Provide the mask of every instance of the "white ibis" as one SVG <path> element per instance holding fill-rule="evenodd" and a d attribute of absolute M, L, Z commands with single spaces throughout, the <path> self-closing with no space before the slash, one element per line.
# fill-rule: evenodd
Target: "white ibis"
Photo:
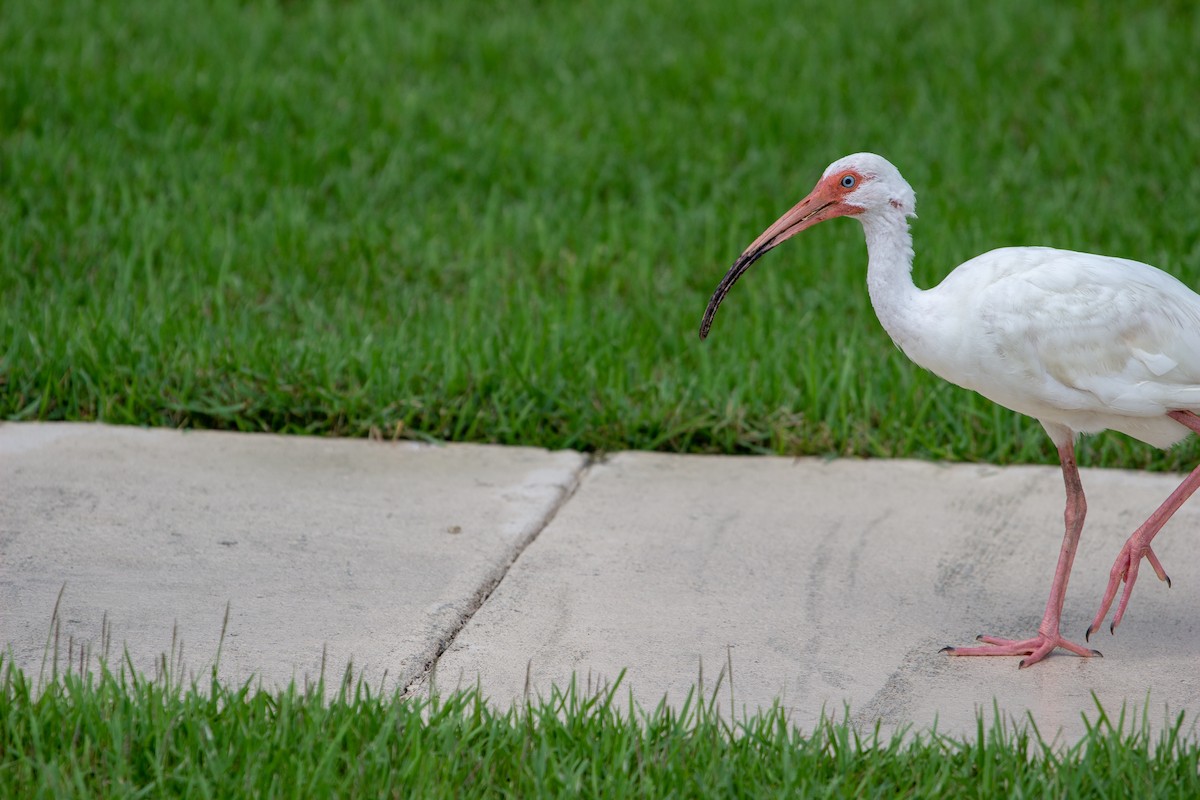
<path fill-rule="evenodd" d="M 711 296 L 700 330 L 702 340 L 709 332 L 718 306 L 741 275 L 765 253 L 801 231 L 834 217 L 849 216 L 862 222 L 868 250 L 867 289 L 883 328 L 912 361 L 945 379 L 1040 421 L 1058 450 L 1066 488 L 1066 529 L 1044 616 L 1035 635 L 1022 641 L 980 635 L 983 646 L 943 648 L 958 656 L 1025 655 L 1020 667 L 1037 663 L 1058 647 L 1088 658 L 1099 653 L 1062 637 L 1060 623 L 1069 576 L 1085 517 L 1086 502 L 1073 452 L 1078 434 L 1113 429 L 1163 449 L 1200 430 L 1200 296 L 1173 277 L 1149 265 L 1125 259 L 1040 247 L 998 248 L 961 264 L 933 289 L 917 289 L 911 278 L 913 251 L 907 218 L 915 215 L 915 193 L 892 164 L 876 154 L 860 153 L 837 160 L 826 169 L 813 191 L 761 234 L 738 258 Z M 1198 466 L 1126 542 L 1113 566 L 1100 609 L 1085 635 L 1088 640 L 1104 621 L 1122 581 L 1126 585 L 1109 630 L 1114 633 L 1125 612 L 1143 556 L 1161 580 L 1171 583 L 1150 545 L 1153 537 L 1200 484 Z"/>

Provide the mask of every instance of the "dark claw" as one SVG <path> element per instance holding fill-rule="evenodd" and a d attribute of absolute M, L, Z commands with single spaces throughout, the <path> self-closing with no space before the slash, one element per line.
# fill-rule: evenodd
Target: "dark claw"
<path fill-rule="evenodd" d="M 946 646 L 937 652 L 944 653 L 948 652 L 953 653 L 955 649 L 953 646 Z"/>
<path fill-rule="evenodd" d="M 1115 635 L 1115 622 L 1111 624 L 1110 625 L 1110 635 Z"/>
<path fill-rule="evenodd" d="M 1022 669 L 1025 668 L 1026 664 L 1026 660 L 1022 659 L 1018 664 L 1018 669 Z"/>
<path fill-rule="evenodd" d="M 1172 582 L 1169 576 L 1168 577 L 1167 575 L 1165 579 L 1169 589 L 1172 587 Z"/>
<path fill-rule="evenodd" d="M 1103 654 L 1099 651 L 1094 649 L 1090 652 L 1095 656 L 1103 658 Z"/>
<path fill-rule="evenodd" d="M 1090 637 L 1095 631 L 1094 627 L 1089 625 L 1085 633 L 1085 641 L 1090 641 Z"/>
<path fill-rule="evenodd" d="M 982 641 L 984 637 L 984 634 L 980 634 L 975 637 L 976 642 L 977 641 Z"/>

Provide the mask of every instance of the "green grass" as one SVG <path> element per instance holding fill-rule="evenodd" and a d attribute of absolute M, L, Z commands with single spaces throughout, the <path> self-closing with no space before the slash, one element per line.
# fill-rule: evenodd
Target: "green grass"
<path fill-rule="evenodd" d="M 1037 243 L 1142 258 L 1200 285 L 1200 106 L 1200 16 L 1191 4 L 883 2 L 831 3 L 790 0 L 548 3 L 240 2 L 8 0 L 0 17 L 0 418 L 107 422 L 358 436 L 378 434 L 580 448 L 1054 460 L 1040 427 L 910 366 L 875 322 L 865 294 L 862 234 L 850 221 L 821 226 L 754 267 L 726 303 L 708 343 L 695 336 L 708 295 L 738 251 L 806 191 L 833 157 L 873 149 L 897 162 L 919 194 L 917 282 L 932 285 L 952 266 L 992 246 Z M 1082 457 L 1089 463 L 1180 467 L 1200 457 L 1197 446 L 1162 455 L 1113 434 L 1090 441 Z"/>
<path fill-rule="evenodd" d="M 87 678 L 63 675 L 39 693 L 23 673 L 9 665 L 0 684 L 0 795 L 7 797 L 482 797 L 486 796 L 689 797 L 1194 797 L 1200 790 L 1200 745 L 1184 732 L 1183 718 L 1154 737 L 1143 719 L 1109 716 L 1099 707 L 1084 739 L 1068 747 L 1048 745 L 1031 725 L 979 718 L 976 736 L 958 739 L 932 732 L 856 731 L 848 722 L 829 717 L 808 733 L 796 729 L 779 706 L 732 722 L 716 710 L 718 688 L 710 700 L 693 693 L 682 707 L 629 711 L 619 685 L 589 692 L 574 685 L 501 712 L 472 689 L 424 700 L 379 695 L 348 677 L 325 699 L 322 686 L 271 692 L 212 684 L 183 688 L 169 677 L 151 681 L 123 669 Z"/>
<path fill-rule="evenodd" d="M 1038 426 L 909 366 L 875 322 L 865 294 L 862 234 L 849 221 L 820 227 L 760 263 L 727 300 L 708 343 L 695 336 L 707 297 L 737 252 L 809 188 L 827 162 L 850 151 L 877 150 L 897 163 L 919 193 L 916 280 L 929 286 L 962 260 L 997 245 L 1042 244 L 1141 258 L 1200 285 L 1199 13 L 1189 4 L 748 1 L 744 2 L 351 2 L 6 0 L 0 18 L 0 417 L 362 436 L 376 434 L 578 448 L 1054 460 Z M 1050 749 L 1031 730 L 983 724 L 974 743 L 923 733 L 895 739 L 831 720 L 807 734 L 792 729 L 779 708 L 729 725 L 704 704 L 623 715 L 614 695 L 565 691 L 516 710 L 496 711 L 471 690 L 429 702 L 383 697 L 349 683 L 329 701 L 298 689 L 272 693 L 214 684 L 202 690 L 125 674 L 58 678 L 43 691 L 5 664 L 0 695 L 0 796 L 347 796 L 503 794 L 866 796 L 1196 796 L 1197 743 L 1100 717 L 1078 747 Z M 1163 455 L 1111 434 L 1088 441 L 1081 458 L 1094 464 L 1180 468 L 1200 458 L 1196 444 Z"/>

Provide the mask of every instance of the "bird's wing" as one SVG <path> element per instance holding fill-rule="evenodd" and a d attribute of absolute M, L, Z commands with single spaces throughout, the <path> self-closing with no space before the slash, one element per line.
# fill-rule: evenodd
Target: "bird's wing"
<path fill-rule="evenodd" d="M 1142 263 L 1110 257 L 1041 248 L 1017 248 L 1015 265 L 995 271 L 994 279 L 981 288 L 975 304 L 993 348 L 1028 381 L 1039 384 L 1047 399 L 1060 407 L 1153 417 L 1172 409 L 1200 409 L 1200 296 L 1170 275 Z"/>

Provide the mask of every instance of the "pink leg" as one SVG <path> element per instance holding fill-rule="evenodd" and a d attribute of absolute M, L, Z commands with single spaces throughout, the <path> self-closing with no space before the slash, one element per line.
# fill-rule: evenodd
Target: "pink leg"
<path fill-rule="evenodd" d="M 1125 589 L 1110 627 L 1110 633 L 1115 633 L 1115 628 L 1120 624 L 1131 596 L 1133 586 L 1136 581 L 1141 558 L 1146 557 L 1159 579 L 1170 585 L 1170 580 L 1149 543 L 1171 517 L 1200 486 L 1200 466 L 1193 470 L 1167 499 L 1129 538 L 1120 552 L 1110 572 L 1110 579 L 1098 613 L 1086 633 L 1086 640 L 1099 628 L 1111 606 L 1121 582 L 1125 581 Z M 1169 416 L 1200 434 L 1200 418 L 1189 411 L 1171 411 Z"/>
<path fill-rule="evenodd" d="M 1067 495 L 1064 517 L 1066 530 L 1044 615 L 1036 636 L 1023 640 L 1011 640 L 988 636 L 976 637 L 990 646 L 965 648 L 946 647 L 942 651 L 957 656 L 1028 655 L 1017 666 L 1024 667 L 1037 663 L 1059 646 L 1081 656 L 1088 657 L 1101 654 L 1065 639 L 1060 635 L 1060 622 L 1070 573 L 1086 513 L 1086 502 L 1074 454 L 1073 443 L 1069 438 L 1065 445 L 1058 447 Z"/>

